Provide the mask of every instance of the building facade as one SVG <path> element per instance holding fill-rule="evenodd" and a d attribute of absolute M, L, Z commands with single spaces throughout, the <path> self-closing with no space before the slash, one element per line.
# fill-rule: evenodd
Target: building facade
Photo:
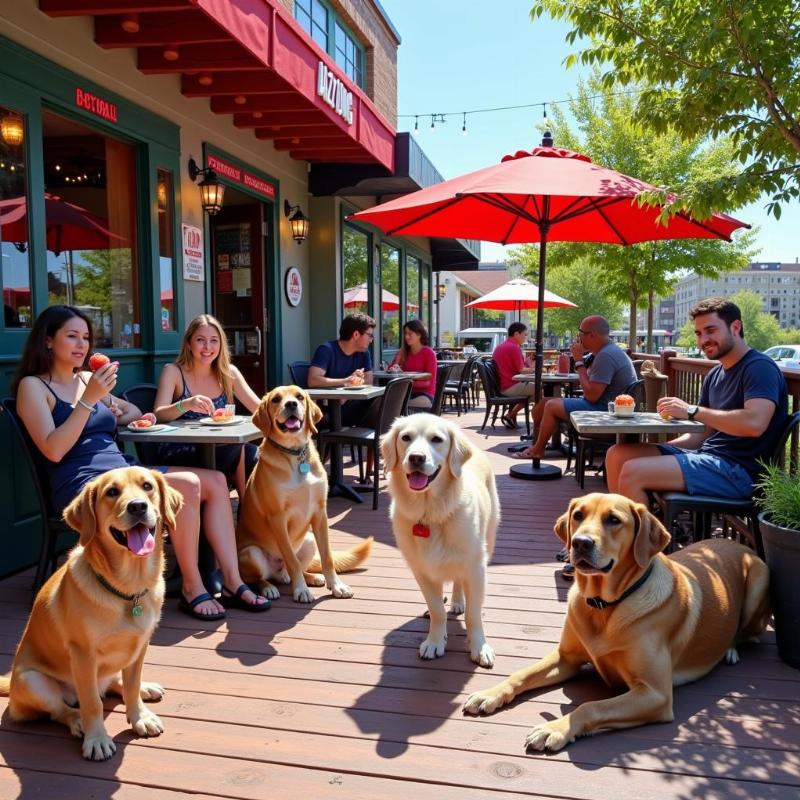
<path fill-rule="evenodd" d="M 348 223 L 348 214 L 379 202 L 379 197 L 411 191 L 442 179 L 409 135 L 396 133 L 398 32 L 375 0 L 173 0 L 94 0 L 20 0 L 0 6 L 0 241 L 4 318 L 0 334 L 0 392 L 6 395 L 24 342 L 37 313 L 54 302 L 78 305 L 93 319 L 98 347 L 121 363 L 119 388 L 157 380 L 162 366 L 176 356 L 186 323 L 198 313 L 211 312 L 223 322 L 234 360 L 257 393 L 287 380 L 287 363 L 308 358 L 318 342 L 334 338 L 343 314 L 363 309 L 379 321 L 375 360 L 399 344 L 401 325 L 411 315 L 432 321 L 432 270 L 477 266 L 476 245 L 452 240 L 386 238 L 373 229 Z M 37 552 L 39 522 L 26 514 L 25 476 L 16 473 L 14 454 L 0 466 L 3 478 L 1 522 L 20 551 L 11 561 L 30 562 Z"/>

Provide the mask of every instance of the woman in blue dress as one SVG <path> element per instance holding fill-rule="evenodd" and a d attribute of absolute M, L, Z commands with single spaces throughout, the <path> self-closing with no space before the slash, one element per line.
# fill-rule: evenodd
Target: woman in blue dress
<path fill-rule="evenodd" d="M 155 401 L 155 413 L 159 422 L 168 422 L 178 419 L 198 419 L 210 416 L 215 410 L 238 401 L 252 413 L 258 408 L 259 399 L 238 370 L 231 362 L 226 338 L 220 322 L 214 316 L 203 314 L 194 318 L 187 327 L 176 363 L 165 365 L 161 374 Z M 258 449 L 252 444 L 240 445 L 217 445 L 215 455 L 216 469 L 223 472 L 236 489 L 240 499 L 244 497 L 246 479 L 256 462 Z M 193 465 L 199 463 L 199 456 L 195 445 L 166 443 L 159 447 L 159 462 L 172 465 Z"/>
<path fill-rule="evenodd" d="M 54 508 L 60 512 L 89 481 L 111 469 L 130 465 L 134 461 L 121 452 L 113 437 L 115 428 L 141 416 L 140 409 L 110 394 L 117 383 L 118 362 L 111 362 L 93 372 L 87 371 L 87 362 L 93 343 L 91 320 L 79 308 L 59 305 L 47 308 L 38 317 L 27 340 L 12 388 L 18 413 L 34 443 L 45 457 Z M 226 480 L 220 472 L 210 470 L 162 468 L 168 483 L 183 495 L 184 503 L 170 536 L 183 579 L 179 609 L 196 618 L 211 620 L 224 618 L 224 606 L 205 591 L 197 564 L 201 517 L 206 536 L 218 560 L 224 580 L 223 603 L 255 611 L 266 610 L 270 602 L 258 597 L 242 582 L 238 569 L 232 514 Z"/>

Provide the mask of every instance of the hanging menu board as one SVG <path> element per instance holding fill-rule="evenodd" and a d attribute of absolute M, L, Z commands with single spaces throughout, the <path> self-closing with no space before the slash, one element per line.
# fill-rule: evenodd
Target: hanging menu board
<path fill-rule="evenodd" d="M 251 297 L 251 249 L 250 233 L 251 227 L 249 223 L 230 224 L 220 225 L 215 226 L 215 249 L 217 280 L 216 293 L 233 294 L 238 297 Z"/>

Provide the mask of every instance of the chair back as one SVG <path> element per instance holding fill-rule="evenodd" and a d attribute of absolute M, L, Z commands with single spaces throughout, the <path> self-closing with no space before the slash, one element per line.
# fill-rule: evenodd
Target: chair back
<path fill-rule="evenodd" d="M 786 468 L 786 454 L 787 444 L 796 431 L 800 433 L 800 412 L 796 412 L 789 417 L 781 434 L 775 448 L 768 458 L 768 463 L 777 465 L 782 468 Z M 789 464 L 790 468 L 794 470 L 798 468 L 798 464 Z"/>
<path fill-rule="evenodd" d="M 133 404 L 143 413 L 152 412 L 155 407 L 155 400 L 158 386 L 155 384 L 143 383 L 132 386 L 121 392 L 122 399 Z M 136 441 L 134 445 L 138 459 L 145 465 L 155 465 L 158 461 L 158 444 L 140 442 Z"/>
<path fill-rule="evenodd" d="M 405 377 L 398 377 L 389 380 L 386 384 L 384 393 L 381 398 L 381 402 L 379 410 L 377 432 L 379 436 L 387 432 L 396 418 L 406 415 L 408 402 L 412 388 L 412 379 Z"/>
<path fill-rule="evenodd" d="M 309 388 L 308 383 L 308 372 L 311 365 L 309 361 L 295 361 L 289 363 L 288 367 L 290 376 L 293 384 L 305 389 Z"/>
<path fill-rule="evenodd" d="M 627 385 L 623 393 L 630 395 L 635 401 L 634 410 L 644 410 L 646 406 L 645 389 L 645 384 L 643 379 L 638 379 Z"/>
<path fill-rule="evenodd" d="M 453 369 L 454 365 L 450 364 L 440 364 L 437 366 L 436 379 L 436 384 L 434 396 L 431 408 L 427 411 L 437 416 L 441 415 L 444 396 L 444 391 Z"/>
<path fill-rule="evenodd" d="M 477 367 L 483 390 L 487 399 L 496 397 L 500 394 L 499 387 L 499 378 L 496 365 L 493 359 L 477 359 L 474 363 Z"/>

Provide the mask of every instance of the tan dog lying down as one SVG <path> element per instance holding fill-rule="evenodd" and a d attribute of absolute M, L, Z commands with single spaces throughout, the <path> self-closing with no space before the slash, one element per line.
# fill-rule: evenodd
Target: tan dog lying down
<path fill-rule="evenodd" d="M 88 484 L 65 511 L 65 520 L 81 534 L 79 544 L 40 590 L 16 653 L 10 675 L 0 678 L 0 694 L 10 696 L 9 711 L 12 720 L 24 721 L 46 716 L 69 727 L 74 736 L 83 738 L 82 754 L 86 759 L 107 760 L 117 748 L 105 730 L 101 696 L 110 691 L 123 696 L 131 727 L 140 736 L 156 736 L 164 730 L 161 721 L 141 701 L 161 699 L 165 691 L 157 684 L 141 682 L 141 672 L 146 649 L 160 615 L 164 592 L 163 532 L 174 527 L 175 517 L 183 501 L 179 493 L 168 487 L 161 474 L 137 467 L 112 470 Z"/>
<path fill-rule="evenodd" d="M 443 582 L 453 581 L 451 613 L 464 613 L 471 660 L 489 668 L 494 664 L 494 651 L 485 638 L 481 616 L 486 587 L 486 568 L 494 548 L 495 536 L 500 519 L 499 503 L 492 469 L 485 455 L 474 447 L 454 424 L 431 414 L 420 413 L 397 419 L 383 439 L 381 445 L 392 501 L 390 510 L 395 538 L 426 600 L 430 617 L 429 634 L 418 649 L 421 659 L 432 659 L 444 655 L 447 636 L 447 622 L 443 594 Z"/>
<path fill-rule="evenodd" d="M 307 585 L 328 586 L 335 598 L 353 597 L 352 591 L 336 574 L 354 569 L 368 558 L 373 539 L 369 537 L 348 551 L 332 553 L 330 548 L 327 509 L 327 476 L 312 439 L 323 413 L 305 391 L 297 386 L 282 386 L 274 389 L 263 398 L 252 420 L 265 436 L 259 450 L 259 459 L 248 481 L 240 510 L 236 533 L 240 571 L 244 580 L 270 599 L 276 599 L 281 595 L 270 579 L 291 585 L 294 601 L 311 603 L 315 599 Z M 322 572 L 324 579 L 312 573 Z"/>
<path fill-rule="evenodd" d="M 556 522 L 555 531 L 568 547 L 577 578 L 569 593 L 566 622 L 558 648 L 533 666 L 518 671 L 492 689 L 470 695 L 463 708 L 466 714 L 492 713 L 524 691 L 559 683 L 575 675 L 584 663 L 591 663 L 607 684 L 628 689 L 614 698 L 584 703 L 566 716 L 534 727 L 525 741 L 528 749 L 557 751 L 580 735 L 673 719 L 673 687 L 705 676 L 718 662 L 737 663 L 736 644 L 759 635 L 769 618 L 767 566 L 750 550 L 729 540 L 717 539 L 696 543 L 667 558 L 661 552 L 671 538 L 664 527 L 644 506 L 619 495 L 594 493 L 572 501 L 568 511 Z"/>

